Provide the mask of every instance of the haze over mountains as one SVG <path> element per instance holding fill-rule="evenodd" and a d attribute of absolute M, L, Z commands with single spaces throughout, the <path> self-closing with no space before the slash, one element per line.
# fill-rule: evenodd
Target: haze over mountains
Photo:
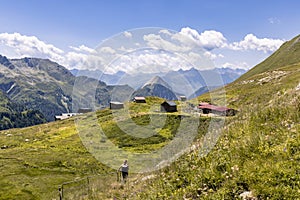
<path fill-rule="evenodd" d="M 135 89 L 138 89 L 144 86 L 146 82 L 150 81 L 153 77 L 158 76 L 163 80 L 168 83 L 173 92 L 179 94 L 184 95 L 188 97 L 194 94 L 198 90 L 202 88 L 207 86 L 211 88 L 215 88 L 217 86 L 222 86 L 227 84 L 233 81 L 246 72 L 246 70 L 242 69 L 220 68 L 216 68 L 209 70 L 199 70 L 192 68 L 188 70 L 169 71 L 165 73 L 152 73 L 138 72 L 134 75 L 121 71 L 114 74 L 106 74 L 99 70 L 76 70 L 78 69 L 69 70 L 76 76 L 85 76 L 98 79 L 104 82 L 109 85 L 121 85 L 126 84 L 130 86 Z"/>

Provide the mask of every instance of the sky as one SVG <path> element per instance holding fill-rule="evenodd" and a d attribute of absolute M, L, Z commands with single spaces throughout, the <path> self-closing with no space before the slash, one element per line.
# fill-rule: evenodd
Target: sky
<path fill-rule="evenodd" d="M 183 65 L 179 63 L 181 56 L 196 66 L 197 51 L 202 48 L 199 59 L 203 59 L 202 54 L 213 63 L 212 67 L 226 67 L 250 69 L 273 53 L 284 42 L 300 34 L 300 14 L 299 10 L 300 2 L 296 0 L 242 0 L 229 0 L 225 1 L 219 0 L 130 0 L 89 0 L 85 1 L 77 0 L 1 0 L 0 24 L 0 54 L 10 58 L 33 57 L 48 58 L 70 69 L 74 68 L 85 69 L 96 69 L 103 65 L 109 65 L 113 60 L 115 64 L 105 68 L 109 72 L 114 73 L 120 70 L 132 70 L 133 63 L 141 63 L 145 65 L 155 61 L 151 67 L 166 65 L 169 61 L 171 66 Z M 164 51 L 137 51 L 135 50 L 147 47 L 159 49 Z M 128 36 L 119 41 L 121 35 L 126 36 L 126 32 Z M 115 38 L 119 45 L 114 46 Z M 133 38 L 139 36 L 139 41 Z M 96 63 L 95 57 L 99 57 Z"/>

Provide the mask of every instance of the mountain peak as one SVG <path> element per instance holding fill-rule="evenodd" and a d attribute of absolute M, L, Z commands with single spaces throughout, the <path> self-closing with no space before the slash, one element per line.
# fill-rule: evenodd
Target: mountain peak
<path fill-rule="evenodd" d="M 14 66 L 13 65 L 6 56 L 4 56 L 0 55 L 0 64 L 1 64 L 9 68 L 10 69 L 14 69 Z"/>
<path fill-rule="evenodd" d="M 177 100 L 177 96 L 176 95 L 172 90 L 172 89 L 162 78 L 158 76 L 155 76 L 150 80 L 141 88 L 134 92 L 132 96 L 144 96 L 142 97 L 151 96 L 155 96 L 163 98 L 169 100 Z"/>
<path fill-rule="evenodd" d="M 166 82 L 159 76 L 155 76 L 152 78 L 142 86 L 144 87 L 149 85 L 153 85 L 157 84 L 162 85 L 167 88 L 171 90 L 172 90 L 171 86 L 169 86 L 167 82 Z"/>

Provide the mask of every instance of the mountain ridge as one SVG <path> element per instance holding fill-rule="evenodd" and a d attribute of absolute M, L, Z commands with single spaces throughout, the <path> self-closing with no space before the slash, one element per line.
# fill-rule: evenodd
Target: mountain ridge
<path fill-rule="evenodd" d="M 78 70 L 72 69 L 72 73 L 76 75 L 76 73 L 95 77 L 95 73 L 99 79 L 109 85 L 122 84 L 127 84 L 134 89 L 138 89 L 144 86 L 147 81 L 156 76 L 160 76 L 164 80 L 167 82 L 174 92 L 187 96 L 192 95 L 195 91 L 204 86 L 222 86 L 227 84 L 235 80 L 242 74 L 246 72 L 246 70 L 241 69 L 219 68 L 215 68 L 211 70 L 200 70 L 192 68 L 188 70 L 171 71 L 164 73 L 146 73 L 142 72 L 135 75 L 126 74 L 125 72 L 118 72 L 115 74 L 106 74 L 98 70 L 93 71 L 85 70 Z M 220 77 L 217 79 L 214 77 Z"/>
<path fill-rule="evenodd" d="M 67 69 L 63 66 L 48 59 L 33 58 L 9 59 L 7 57 L 0 55 L 0 90 L 8 96 L 10 100 L 24 106 L 29 109 L 41 111 L 47 120 L 48 121 L 53 121 L 55 115 L 60 115 L 61 113 L 76 112 L 81 107 L 107 107 L 109 104 L 112 89 L 107 87 L 105 83 L 96 79 L 82 76 L 76 77 Z M 125 91 L 120 98 L 124 100 L 124 94 L 132 92 L 129 88 L 124 87 Z M 92 86 L 97 91 L 89 91 Z M 75 91 L 74 86 L 75 82 L 78 87 Z M 114 94 L 114 96 L 119 99 L 118 94 Z"/>
<path fill-rule="evenodd" d="M 300 57 L 298 56 L 300 49 L 300 35 L 298 35 L 291 40 L 286 42 L 280 46 L 281 47 L 270 56 L 260 63 L 249 70 L 247 74 L 242 75 L 237 81 L 243 80 L 247 79 L 256 74 L 268 71 L 273 70 L 289 65 L 296 64 L 300 62 Z"/>

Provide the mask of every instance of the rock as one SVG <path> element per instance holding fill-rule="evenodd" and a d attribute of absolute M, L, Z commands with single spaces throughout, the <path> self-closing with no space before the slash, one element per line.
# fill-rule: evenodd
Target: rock
<path fill-rule="evenodd" d="M 243 200 L 257 200 L 257 198 L 253 195 L 252 191 L 246 191 L 244 192 L 239 195 Z"/>

